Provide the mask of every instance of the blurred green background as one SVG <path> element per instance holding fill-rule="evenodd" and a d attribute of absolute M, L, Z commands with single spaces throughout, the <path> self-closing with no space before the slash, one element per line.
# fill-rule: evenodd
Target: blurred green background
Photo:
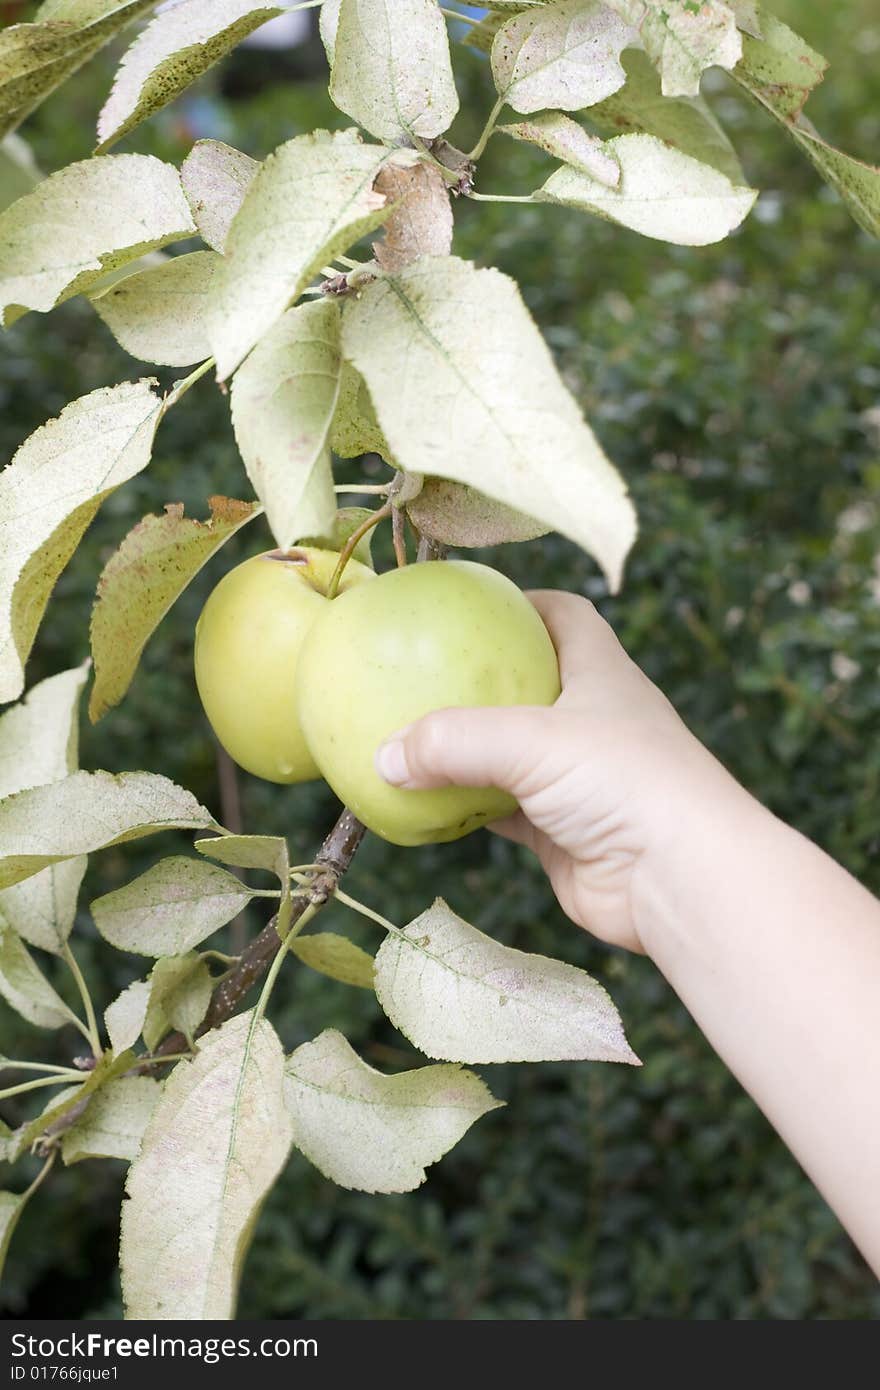
<path fill-rule="evenodd" d="M 762 195 L 753 216 L 732 239 L 703 251 L 669 247 L 563 209 L 457 204 L 456 252 L 514 274 L 594 427 L 633 489 L 642 527 L 622 595 L 610 601 L 591 561 L 558 537 L 486 555 L 522 585 L 562 586 L 596 598 L 630 650 L 707 744 L 758 797 L 829 850 L 876 892 L 880 887 L 880 508 L 880 266 L 877 243 L 862 234 L 786 138 L 718 72 L 704 84 Z M 499 1318 L 870 1319 L 880 1314 L 879 1288 L 826 1206 L 650 964 L 598 946 L 566 921 L 529 857 L 483 833 L 451 846 L 400 851 L 370 839 L 350 875 L 351 890 L 392 918 L 407 921 L 440 893 L 479 927 L 520 948 L 553 954 L 592 970 L 613 992 L 643 1069 L 583 1064 L 484 1068 L 507 1107 L 480 1122 L 413 1195 L 375 1198 L 338 1191 L 295 1155 L 263 1212 L 242 1284 L 241 1316 L 388 1319 Z M 29 669 L 30 683 L 84 659 L 95 578 L 122 536 L 145 513 L 173 500 L 204 516 L 209 493 L 249 494 L 229 429 L 226 401 L 206 378 L 161 427 L 152 468 L 110 498 L 58 586 Z M 123 1165 L 91 1163 L 56 1172 L 25 1214 L 10 1256 L 1 1302 L 10 1317 L 120 1317 L 115 1259 Z M 220 812 L 216 754 L 191 682 L 192 626 L 207 592 L 227 566 L 270 542 L 251 527 L 200 577 L 157 633 L 125 704 L 83 737 L 83 766 L 164 772 Z M 179 161 L 197 136 L 218 135 L 257 156 L 314 125 L 344 124 L 327 99 L 317 42 L 279 55 L 246 48 L 123 146 Z M 73 300 L 48 317 L 26 315 L 0 348 L 0 460 L 68 401 L 98 386 L 150 372 L 124 355 L 85 303 Z M 880 147 L 880 18 L 873 0 L 774 4 L 833 64 L 809 111 L 827 138 L 875 163 Z M 298 968 L 281 980 L 273 1017 L 288 1048 L 330 1025 L 341 1028 L 370 1063 L 393 1071 L 416 1061 L 371 998 Z M 109 87 L 118 50 L 81 72 L 23 130 L 46 172 L 91 153 L 95 114 Z M 337 809 L 323 788 L 275 789 L 240 776 L 245 829 L 289 834 L 295 858 L 308 858 Z M 73 941 L 102 1009 L 144 966 L 100 944 L 84 906 Z M 96 856 L 85 884 L 83 905 L 184 844 L 170 836 Z M 547 169 L 539 154 L 497 138 L 481 170 L 482 188 L 527 193 Z M 77 1050 L 76 1034 L 43 1035 L 3 1008 L 0 1046 L 6 1054 L 66 1060 Z M 465 148 L 492 103 L 483 60 L 464 51 L 456 61 L 464 111 L 453 134 Z M 375 949 L 373 930 L 330 909 L 325 921 Z M 3 1107 L 13 1123 L 30 1112 L 24 1098 Z M 368 465 L 342 465 L 338 478 L 365 476 Z"/>

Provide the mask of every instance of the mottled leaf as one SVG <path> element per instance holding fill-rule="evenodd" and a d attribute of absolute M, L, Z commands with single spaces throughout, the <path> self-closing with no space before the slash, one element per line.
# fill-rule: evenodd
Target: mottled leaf
<path fill-rule="evenodd" d="M 378 139 L 393 142 L 406 135 L 430 139 L 443 133 L 451 125 L 459 106 L 452 70 L 446 26 L 435 0 L 342 0 L 338 13 L 336 32 L 328 47 L 333 54 L 330 93 L 335 105 Z"/>
<path fill-rule="evenodd" d="M 91 623 L 91 640 L 96 677 L 88 711 L 94 723 L 122 700 L 133 678 L 146 643 L 178 597 L 212 557 L 243 526 L 262 511 L 258 504 L 217 497 L 208 499 L 212 514 L 205 523 L 184 516 L 182 504 L 168 506 L 162 516 L 147 516 L 131 530 L 107 564 L 100 578 Z"/>
<path fill-rule="evenodd" d="M 24 668 L 52 589 L 103 500 L 120 485 L 141 471 L 148 463 L 162 408 L 149 380 L 100 389 L 68 405 L 57 418 L 40 427 L 20 447 L 13 460 L 0 475 L 0 702 L 16 699 L 24 688 Z"/>
<path fill-rule="evenodd" d="M 451 252 L 453 233 L 453 216 L 449 191 L 443 176 L 434 165 L 417 164 L 409 168 L 391 165 L 381 171 L 374 186 L 394 207 L 385 225 L 382 238 L 373 244 L 375 257 L 381 269 L 392 272 L 401 269 L 424 255 L 442 255 Z"/>
<path fill-rule="evenodd" d="M 410 1192 L 426 1179 L 426 1169 L 452 1148 L 477 1119 L 501 1105 L 478 1077 L 453 1065 L 430 1066 L 388 1077 L 364 1063 L 340 1032 L 329 1028 L 312 1041 L 297 1048 L 286 1062 L 284 1095 L 293 1123 L 293 1142 L 326 1177 L 343 1187 L 374 1193 Z"/>
<path fill-rule="evenodd" d="M 46 1029 L 56 1029 L 71 1023 L 75 1016 L 42 974 L 27 948 L 10 926 L 0 917 L 0 994 L 12 1008 L 33 1025 Z"/>
<path fill-rule="evenodd" d="M 196 230 L 175 168 L 149 155 L 105 156 L 71 164 L 39 183 L 34 190 L 0 213 L 0 322 L 7 327 L 28 309 L 45 312 L 91 286 L 105 272 L 134 260 L 148 251 L 189 236 Z"/>
<path fill-rule="evenodd" d="M 429 1057 L 450 1061 L 477 1063 L 555 1060 L 598 1060 L 639 1064 L 627 1043 L 617 1011 L 605 990 L 583 970 L 560 961 L 527 953 L 500 944 L 458 917 L 441 898 L 399 933 L 387 936 L 375 960 L 375 986 L 379 1002 L 395 1026 Z"/>
<path fill-rule="evenodd" d="M 522 513 L 518 512 L 464 484 L 437 478 L 428 478 L 420 492 L 407 506 L 408 514 L 422 535 L 456 548 L 479 548 L 510 542 L 520 542 L 534 539 L 547 533 L 547 527 Z"/>
<path fill-rule="evenodd" d="M 644 47 L 660 72 L 663 93 L 667 96 L 698 95 L 702 73 L 712 65 L 732 69 L 742 56 L 742 41 L 732 9 L 724 0 L 634 0 L 607 0 L 615 9 L 631 15 L 635 7 L 643 11 L 638 28 Z"/>
<path fill-rule="evenodd" d="M 149 980 L 137 980 L 130 985 L 104 1010 L 104 1021 L 114 1057 L 118 1057 L 132 1047 L 141 1035 L 149 1002 L 151 986 Z"/>
<path fill-rule="evenodd" d="M 291 952 L 312 969 L 339 982 L 373 991 L 373 957 L 346 937 L 332 932 L 321 932 L 297 937 L 292 944 Z"/>
<path fill-rule="evenodd" d="M 125 351 L 140 360 L 161 365 L 184 366 L 205 360 L 211 354 L 205 324 L 207 295 L 220 257 L 214 251 L 199 251 L 167 259 L 163 264 L 125 277 L 110 287 L 91 297 L 95 309 Z"/>
<path fill-rule="evenodd" d="M 154 113 L 168 104 L 255 29 L 285 11 L 286 5 L 268 5 L 249 0 L 183 0 L 172 7 L 165 7 L 138 36 L 123 57 L 109 97 L 99 116 L 97 129 L 100 151 L 107 148 Z"/>
<path fill-rule="evenodd" d="M 639 41 L 634 28 L 600 0 L 557 0 L 553 4 L 530 9 L 505 21 L 495 36 L 491 53 L 492 69 L 498 92 L 516 111 L 526 114 L 549 108 L 579 110 L 603 99 L 625 83 L 625 73 L 620 61 L 621 50 Z"/>
<path fill-rule="evenodd" d="M 217 826 L 212 816 L 191 794 L 160 775 L 142 772 L 115 774 L 78 772 L 49 786 L 23 791 L 0 801 L 0 888 L 25 879 L 52 863 L 176 827 L 190 831 Z"/>
<path fill-rule="evenodd" d="M 234 917 L 251 901 L 253 896 L 241 880 L 219 868 L 191 858 L 171 857 L 163 860 L 125 886 L 93 901 L 91 911 L 98 929 L 105 940 L 118 949 L 141 955 L 156 957 L 186 954 Z"/>
<path fill-rule="evenodd" d="M 383 197 L 372 190 L 381 165 L 391 157 L 383 147 L 362 145 L 349 131 L 333 134 L 318 132 L 289 140 L 266 159 L 253 179 L 228 235 L 225 260 L 212 285 L 209 333 L 220 381 L 229 376 L 326 263 L 383 221 L 388 212 Z"/>
<path fill-rule="evenodd" d="M 304 535 L 329 527 L 336 509 L 331 463 L 329 436 L 338 401 L 341 373 L 339 304 L 320 300 L 287 311 L 259 343 L 235 376 L 230 397 L 236 440 L 250 480 L 263 505 L 277 546 L 285 550 Z"/>
<path fill-rule="evenodd" d="M 232 222 L 259 167 L 259 162 L 230 146 L 215 140 L 202 140 L 197 142 L 181 166 L 181 182 L 200 236 L 214 251 L 223 252 Z"/>
<path fill-rule="evenodd" d="M 393 462 L 390 448 L 378 422 L 369 392 L 363 378 L 350 363 L 344 361 L 336 413 L 332 425 L 330 440 L 333 451 L 342 458 L 355 458 L 367 453 L 376 453 L 389 463 Z"/>
<path fill-rule="evenodd" d="M 282 837 L 237 835 L 226 835 L 211 839 L 203 839 L 195 841 L 195 848 L 201 853 L 231 867 L 267 871 L 277 876 L 281 890 L 281 897 L 277 912 L 276 927 L 277 934 L 283 939 L 289 926 L 292 910 L 290 867 L 287 841 Z"/>
<path fill-rule="evenodd" d="M 611 187 L 615 187 L 620 181 L 620 167 L 615 158 L 607 153 L 601 140 L 589 134 L 574 120 L 560 112 L 547 112 L 530 120 L 498 127 L 499 131 L 519 141 L 536 145 L 557 159 Z"/>
<path fill-rule="evenodd" d="M 112 1158 L 132 1161 L 138 1153 L 145 1128 L 161 1094 L 161 1086 L 156 1080 L 145 1076 L 129 1076 L 113 1081 L 95 1093 L 82 1116 L 61 1137 L 61 1152 L 64 1165 L 70 1165 L 87 1159 Z"/>
<path fill-rule="evenodd" d="M 582 209 L 636 231 L 645 236 L 682 245 L 701 246 L 720 241 L 743 222 L 755 202 L 757 191 L 736 185 L 716 169 L 705 165 L 654 137 L 642 134 L 627 134 L 608 141 L 606 147 L 620 163 L 621 177 L 619 187 L 612 189 L 585 175 L 564 167 L 555 172 L 534 197 L 539 201 L 547 201 Z"/>
<path fill-rule="evenodd" d="M 150 993 L 143 1024 L 143 1038 L 148 1049 L 152 1052 L 167 1033 L 177 1029 L 191 1042 L 204 1018 L 211 998 L 213 982 L 206 962 L 194 952 L 183 955 L 165 957 L 157 961 L 150 975 Z"/>
<path fill-rule="evenodd" d="M 129 1171 L 122 1214 L 121 1259 L 123 1289 L 128 1319 L 232 1319 L 241 1269 L 260 1206 L 288 1157 L 292 1125 L 283 1099 L 284 1055 L 271 1025 L 251 1012 L 235 1018 L 204 1037 L 195 1060 L 178 1063 L 168 1079 L 145 1132 L 140 1151 Z"/>
<path fill-rule="evenodd" d="M 635 534 L 635 517 L 622 480 L 610 464 L 563 383 L 513 281 L 494 270 L 481 270 L 454 258 L 426 258 L 398 274 L 368 287 L 343 313 L 343 351 L 366 380 L 382 429 L 398 462 L 409 471 L 461 481 L 563 533 L 594 554 L 615 586 L 619 583 L 623 561 Z"/>

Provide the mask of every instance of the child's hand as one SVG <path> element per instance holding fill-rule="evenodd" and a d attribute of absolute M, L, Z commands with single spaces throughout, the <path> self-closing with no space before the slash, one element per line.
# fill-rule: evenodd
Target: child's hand
<path fill-rule="evenodd" d="M 609 942 L 638 950 L 649 948 L 641 933 L 632 892 L 635 867 L 661 865 L 669 835 L 681 835 L 688 820 L 706 814 L 706 798 L 743 793 L 690 733 L 667 700 L 627 656 L 611 629 L 587 600 L 564 592 L 540 591 L 529 594 L 550 632 L 559 655 L 563 692 L 553 708 L 523 707 L 442 710 L 427 716 L 384 744 L 377 756 L 377 767 L 387 780 L 401 787 L 426 788 L 450 784 L 500 787 L 516 797 L 522 810 L 491 828 L 534 849 L 563 908 L 574 921 Z"/>

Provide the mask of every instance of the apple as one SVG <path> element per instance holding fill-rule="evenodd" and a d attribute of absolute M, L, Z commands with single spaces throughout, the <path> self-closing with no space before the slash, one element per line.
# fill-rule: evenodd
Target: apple
<path fill-rule="evenodd" d="M 389 735 L 435 709 L 450 707 L 554 703 L 561 689 L 555 648 L 537 612 L 516 585 L 493 569 L 469 561 L 417 563 L 383 574 L 370 585 L 351 587 L 323 609 L 305 639 L 297 670 L 296 687 L 299 724 L 315 762 L 335 793 L 372 831 L 395 844 L 410 845 L 454 840 L 515 809 L 515 800 L 497 789 L 450 787 L 424 791 L 393 788 L 380 777 L 373 764 L 377 748 Z"/>
<path fill-rule="evenodd" d="M 338 552 L 304 546 L 286 551 L 272 551 L 252 557 L 225 575 L 210 595 L 195 628 L 195 678 L 204 709 L 217 738 L 233 760 L 245 770 L 269 781 L 291 784 L 321 776 L 303 738 L 295 709 L 294 680 L 303 642 L 315 619 L 330 605 L 325 595 L 339 557 Z M 368 567 L 350 559 L 342 575 L 340 595 L 376 577 Z"/>

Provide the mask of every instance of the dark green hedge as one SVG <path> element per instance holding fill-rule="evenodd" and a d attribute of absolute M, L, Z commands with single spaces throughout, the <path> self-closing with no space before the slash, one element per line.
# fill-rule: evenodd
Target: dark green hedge
<path fill-rule="evenodd" d="M 877 891 L 880 836 L 880 566 L 880 340 L 878 246 L 859 232 L 786 141 L 721 80 L 711 85 L 763 199 L 740 235 L 703 252 L 670 248 L 561 210 L 461 206 L 457 251 L 514 273 L 605 445 L 632 484 L 642 527 L 623 595 L 608 602 L 591 562 L 559 539 L 506 549 L 488 557 L 525 586 L 562 585 L 597 598 L 635 657 L 663 687 L 695 730 L 761 800 L 812 836 Z M 481 1122 L 415 1195 L 371 1198 L 340 1192 L 295 1158 L 264 1212 L 244 1279 L 243 1316 L 342 1318 L 871 1318 L 880 1313 L 878 1287 L 810 1184 L 649 963 L 601 948 L 566 922 L 527 856 L 482 834 L 450 847 L 397 851 L 371 841 L 352 872 L 353 890 L 395 919 L 414 915 L 438 892 L 499 939 L 583 964 L 610 985 L 644 1069 L 567 1065 L 490 1068 L 493 1087 L 509 1106 Z M 83 659 L 95 576 L 123 534 L 144 512 L 181 499 L 198 515 L 211 491 L 244 492 L 221 397 L 205 382 L 162 427 L 154 466 L 110 500 L 58 588 L 29 672 L 32 681 Z M 11 1315 L 119 1316 L 114 1263 L 122 1167 L 88 1164 L 58 1173 L 25 1215 L 10 1261 L 3 1297 Z M 185 596 L 150 647 L 126 704 L 82 740 L 85 766 L 161 770 L 217 806 L 215 755 L 191 685 L 191 630 L 201 602 L 222 569 L 266 540 L 246 533 Z M 26 316 L 6 338 L 0 358 L 0 459 L 68 399 L 137 371 L 83 304 L 72 302 L 48 318 Z M 867 156 L 880 137 L 880 31 L 867 3 L 852 0 L 829 15 L 817 4 L 784 7 L 839 63 L 816 104 L 834 139 Z M 288 1046 L 335 1024 L 378 1066 L 407 1066 L 413 1055 L 368 997 L 299 969 L 278 992 L 277 1022 Z M 226 125 L 218 133 L 256 154 L 332 115 L 318 83 L 300 82 L 229 102 L 212 79 L 202 86 Z M 307 856 L 335 811 L 321 787 L 277 792 L 242 776 L 246 828 L 281 831 Z M 89 120 L 109 77 L 104 69 L 79 77 L 31 126 L 47 169 L 89 152 Z M 101 947 L 84 912 L 77 947 L 103 1004 L 138 972 L 138 963 Z M 85 899 L 124 882 L 172 845 L 107 852 L 91 866 Z M 3 1013 L 1 1048 L 12 1055 L 70 1056 L 71 1037 L 52 1040 Z M 538 157 L 497 140 L 483 186 L 510 189 L 528 179 Z M 131 143 L 178 159 L 194 133 L 177 107 Z M 228 92 L 253 86 L 251 65 L 266 59 L 242 53 L 226 80 Z M 466 76 L 469 119 L 479 122 L 475 59 Z"/>

